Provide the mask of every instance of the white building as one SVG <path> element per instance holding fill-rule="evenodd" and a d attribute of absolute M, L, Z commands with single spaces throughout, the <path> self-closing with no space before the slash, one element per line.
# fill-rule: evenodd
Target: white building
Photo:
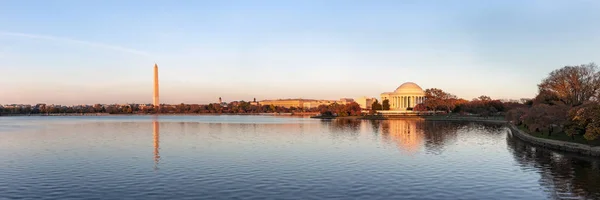
<path fill-rule="evenodd" d="M 422 103 L 425 98 L 425 93 L 421 87 L 416 84 L 412 82 L 406 82 L 401 85 L 393 92 L 381 93 L 381 100 L 389 100 L 390 110 L 407 110 L 407 108 L 414 108 L 418 104 Z"/>

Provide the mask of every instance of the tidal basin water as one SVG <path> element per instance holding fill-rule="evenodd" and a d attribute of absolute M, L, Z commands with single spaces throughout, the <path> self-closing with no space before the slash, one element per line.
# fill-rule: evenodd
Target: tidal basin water
<path fill-rule="evenodd" d="M 600 199 L 600 159 L 558 152 L 533 146 L 512 137 L 505 125 L 464 122 L 438 122 L 416 120 L 363 121 L 357 120 L 323 120 L 289 117 L 253 116 L 104 116 L 100 117 L 0 117 L 0 199 L 528 199 Z"/>

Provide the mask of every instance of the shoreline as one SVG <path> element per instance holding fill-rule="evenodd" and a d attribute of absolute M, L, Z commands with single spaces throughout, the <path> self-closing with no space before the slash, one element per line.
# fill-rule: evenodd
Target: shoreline
<path fill-rule="evenodd" d="M 56 116 L 144 116 L 148 115 L 171 116 L 178 116 L 176 115 L 185 116 L 193 116 L 216 115 L 249 115 L 272 116 L 312 116 L 318 113 L 311 113 L 305 112 L 307 113 L 153 113 L 155 114 L 149 113 L 126 113 L 120 114 L 98 113 L 65 113 L 43 114 L 1 114 L 0 117 L 17 117 L 40 116 L 49 117 Z"/>
<path fill-rule="evenodd" d="M 417 119 L 431 121 L 460 121 L 481 122 L 504 123 L 508 122 L 504 119 L 495 118 L 475 117 L 471 117 L 439 115 L 425 115 L 419 116 L 415 115 L 411 116 L 383 116 L 370 115 L 366 116 L 359 116 L 337 117 L 330 117 L 316 116 L 310 117 L 316 119 L 329 119 L 327 120 L 336 119 L 347 119 L 370 120 L 384 120 L 407 119 Z"/>
<path fill-rule="evenodd" d="M 557 150 L 565 151 L 574 153 L 578 153 L 583 155 L 594 156 L 600 156 L 600 146 L 593 146 L 589 145 L 563 141 L 543 138 L 536 137 L 524 132 L 517 127 L 513 124 L 509 124 L 508 126 L 512 135 L 526 142 L 539 146 L 546 148 Z"/>

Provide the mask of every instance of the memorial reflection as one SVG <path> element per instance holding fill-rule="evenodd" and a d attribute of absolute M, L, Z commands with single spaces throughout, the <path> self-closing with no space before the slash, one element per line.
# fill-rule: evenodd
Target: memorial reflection
<path fill-rule="evenodd" d="M 551 198 L 558 199 L 566 198 L 589 199 L 600 199 L 600 169 L 600 159 L 586 156 L 563 152 L 557 153 L 555 151 L 532 145 L 508 134 L 506 139 L 508 150 L 512 152 L 514 159 L 522 168 L 526 168 L 531 167 L 539 170 L 540 178 L 540 184 L 550 190 Z"/>
<path fill-rule="evenodd" d="M 424 121 L 422 120 L 386 120 L 381 122 L 382 133 L 381 135 L 385 142 L 396 144 L 395 145 L 404 152 L 411 154 L 413 154 L 419 151 L 423 145 L 424 141 L 424 135 L 423 131 Z"/>
<path fill-rule="evenodd" d="M 427 153 L 440 154 L 452 143 L 457 142 L 459 133 L 465 134 L 498 133 L 502 131 L 504 126 L 501 124 L 492 124 L 465 122 L 435 121 L 427 121 L 420 119 L 399 119 L 395 120 L 369 121 L 373 133 L 376 135 L 381 132 L 381 137 L 387 142 L 393 142 L 402 150 L 411 153 L 417 152 L 422 147 Z M 479 130 L 487 130 L 485 131 L 477 131 Z"/>

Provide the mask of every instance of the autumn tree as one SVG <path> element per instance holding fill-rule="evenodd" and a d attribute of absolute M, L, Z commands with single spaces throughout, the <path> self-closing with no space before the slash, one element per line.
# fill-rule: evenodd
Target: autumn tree
<path fill-rule="evenodd" d="M 386 99 L 382 101 L 382 109 L 385 110 L 390 110 L 390 106 L 389 101 L 390 100 Z"/>
<path fill-rule="evenodd" d="M 597 65 L 593 63 L 576 66 L 566 66 L 560 69 L 552 71 L 547 78 L 542 81 L 538 86 L 540 92 L 547 92 L 556 96 L 567 105 L 577 106 L 582 104 L 589 100 L 596 99 L 598 98 L 598 93 L 600 89 L 600 72 L 597 71 Z"/>
<path fill-rule="evenodd" d="M 560 102 L 561 102 L 565 104 L 568 102 L 561 100 L 557 94 L 551 91 L 540 88 L 540 89 L 537 96 L 532 100 L 532 105 L 540 104 L 544 104 L 553 105 L 557 104 Z"/>
<path fill-rule="evenodd" d="M 493 101 L 492 100 L 489 96 L 481 95 L 481 96 L 476 99 L 483 102 Z"/>
<path fill-rule="evenodd" d="M 353 103 L 343 104 L 345 105 L 335 103 L 328 105 L 322 105 L 318 106 L 319 112 L 320 112 L 322 116 L 332 116 L 336 115 L 341 117 L 352 116 L 357 116 L 361 115 L 361 109 L 359 104 L 355 102 L 351 102 Z"/>
<path fill-rule="evenodd" d="M 434 88 L 429 88 L 431 89 L 426 89 L 425 94 L 424 106 L 429 110 L 444 110 L 448 112 L 449 112 L 454 109 L 455 105 L 454 103 L 457 98 L 456 97 L 456 96 L 449 93 L 447 93 L 440 89 Z"/>
<path fill-rule="evenodd" d="M 600 75 L 595 64 L 591 64 L 576 66 L 566 66 L 560 69 L 552 71 L 538 86 L 538 95 L 531 102 L 532 107 L 527 113 L 524 122 L 531 130 L 548 129 L 550 135 L 553 131 L 555 127 L 563 128 L 564 132 L 573 138 L 577 135 L 582 135 L 589 140 L 593 140 L 597 138 L 600 132 L 600 120 L 594 120 L 600 117 L 600 109 L 597 109 L 598 93 L 600 90 Z"/>
<path fill-rule="evenodd" d="M 513 102 L 504 102 L 506 103 L 502 103 L 505 110 L 508 111 L 515 109 L 517 109 L 526 110 L 529 106 L 525 104 L 521 103 Z"/>
<path fill-rule="evenodd" d="M 355 102 L 352 102 L 346 105 L 347 110 L 351 116 L 357 116 L 361 115 L 362 111 L 362 110 L 359 104 Z"/>
<path fill-rule="evenodd" d="M 483 95 L 472 100 L 473 101 L 469 101 L 462 99 L 455 99 L 453 98 L 448 100 L 450 108 L 454 107 L 453 108 L 453 112 L 458 113 L 468 113 L 475 114 L 486 117 L 492 115 L 496 115 L 502 112 L 506 111 L 505 104 L 498 100 L 494 100 L 488 96 Z"/>
<path fill-rule="evenodd" d="M 546 104 L 539 104 L 534 106 L 527 112 L 528 113 L 524 116 L 523 121 L 527 127 L 530 132 L 536 132 L 545 131 L 543 130 L 549 129 L 550 124 L 545 123 L 543 119 L 543 118 L 550 106 Z"/>
<path fill-rule="evenodd" d="M 554 131 L 556 126 L 557 127 L 562 129 L 566 124 L 567 122 L 567 114 L 570 108 L 570 107 L 564 104 L 558 104 L 556 105 L 550 106 L 545 112 L 545 116 L 542 116 L 543 123 L 548 124 L 549 128 L 548 132 L 550 136 Z"/>
<path fill-rule="evenodd" d="M 598 94 L 600 91 L 600 72 L 597 71 L 597 66 L 593 63 L 585 65 L 573 66 L 568 66 L 552 71 L 538 86 L 538 93 L 534 99 L 530 100 L 523 100 L 525 106 L 511 105 L 509 106 L 515 109 L 509 111 L 507 115 L 508 119 L 518 124 L 523 123 L 531 131 L 539 132 L 547 130 L 550 135 L 554 132 L 555 128 L 559 128 L 574 139 L 576 135 L 581 135 L 588 140 L 596 140 L 600 134 L 600 107 L 598 101 Z"/>
<path fill-rule="evenodd" d="M 507 120 L 512 122 L 516 124 L 517 125 L 521 125 L 523 121 L 524 116 L 526 115 L 528 111 L 527 108 L 521 107 L 517 107 L 519 108 L 515 108 L 508 111 L 505 117 L 506 117 Z"/>
<path fill-rule="evenodd" d="M 373 110 L 382 110 L 383 107 L 382 106 L 378 101 L 377 99 L 372 103 L 371 108 Z"/>
<path fill-rule="evenodd" d="M 94 110 L 96 110 L 98 112 L 102 110 L 103 108 L 104 107 L 100 104 L 94 104 L 93 106 Z"/>
<path fill-rule="evenodd" d="M 423 103 L 419 103 L 421 104 L 417 104 L 413 109 L 413 111 L 425 111 L 427 110 Z"/>
<path fill-rule="evenodd" d="M 590 102 L 574 108 L 570 110 L 568 116 L 569 120 L 569 124 L 567 126 L 566 133 L 573 138 L 576 135 L 583 135 L 585 139 L 589 140 L 593 140 L 597 139 L 600 134 L 600 104 L 597 102 Z"/>
<path fill-rule="evenodd" d="M 185 110 L 186 106 L 184 103 L 180 103 L 177 107 L 177 112 L 180 113 L 185 113 L 186 109 Z"/>

